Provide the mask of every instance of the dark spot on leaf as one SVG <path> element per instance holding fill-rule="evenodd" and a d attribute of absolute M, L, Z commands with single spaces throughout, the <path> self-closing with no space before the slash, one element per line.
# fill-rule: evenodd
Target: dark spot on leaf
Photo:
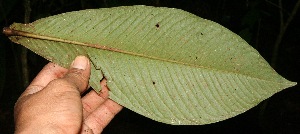
<path fill-rule="evenodd" d="M 17 41 L 21 39 L 19 36 L 16 36 L 15 38 Z"/>
<path fill-rule="evenodd" d="M 155 28 L 159 28 L 160 26 L 158 22 L 155 26 L 157 27 Z"/>

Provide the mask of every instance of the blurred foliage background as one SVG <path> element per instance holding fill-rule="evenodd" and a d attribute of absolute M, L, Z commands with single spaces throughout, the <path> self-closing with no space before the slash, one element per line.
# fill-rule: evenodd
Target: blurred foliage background
<path fill-rule="evenodd" d="M 66 12 L 85 9 L 135 5 L 159 6 L 182 9 L 204 18 L 212 20 L 224 26 L 238 34 L 257 50 L 275 69 L 278 73 L 288 79 L 299 83 L 300 79 L 300 12 L 296 10 L 299 6 L 300 0 L 194 0 L 0 0 L 0 27 L 6 27 L 15 22 L 31 22 L 37 19 Z M 137 114 L 127 109 L 122 110 L 103 132 L 111 134 L 116 133 L 200 133 L 253 133 L 276 134 L 300 133 L 300 90 L 298 86 L 283 90 L 250 110 L 233 118 L 213 124 L 200 126 L 173 126 L 153 121 Z M 0 34 L 0 133 L 13 133 L 14 129 L 13 114 L 13 110 L 14 104 L 27 85 L 48 61 L 16 44 L 11 43 L 3 34 Z"/>

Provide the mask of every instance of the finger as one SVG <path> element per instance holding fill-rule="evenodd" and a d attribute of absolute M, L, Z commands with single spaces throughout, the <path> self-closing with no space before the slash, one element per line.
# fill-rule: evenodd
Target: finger
<path fill-rule="evenodd" d="M 91 91 L 82 98 L 83 112 L 83 117 L 85 118 L 91 113 L 106 100 L 108 99 L 108 91 L 109 91 L 106 85 L 106 79 L 103 79 L 100 83 L 102 89 L 99 95 L 98 93 L 97 93 L 93 90 Z"/>
<path fill-rule="evenodd" d="M 83 125 L 81 129 L 81 132 L 79 133 L 84 134 L 94 134 L 93 130 L 89 128 L 86 124 L 83 123 Z"/>
<path fill-rule="evenodd" d="M 115 102 L 109 99 L 108 99 L 100 106 L 91 113 L 84 121 L 84 123 L 83 130 L 88 129 L 92 129 L 94 133 L 101 133 L 103 130 L 109 123 L 114 117 L 116 114 L 120 112 L 123 107 Z"/>
<path fill-rule="evenodd" d="M 68 70 L 64 68 L 59 66 L 59 65 L 52 63 L 48 63 L 39 73 L 30 84 L 26 89 L 21 96 L 26 96 L 37 92 L 44 88 L 49 82 L 55 79 L 63 77 L 66 73 L 67 71 Z"/>
<path fill-rule="evenodd" d="M 90 63 L 88 58 L 84 56 L 77 56 L 74 61 L 73 61 L 69 70 L 65 76 L 62 78 L 67 81 L 72 85 L 68 85 L 70 86 L 74 86 L 80 93 L 82 93 L 87 89 L 90 75 L 90 67 L 91 69 Z"/>

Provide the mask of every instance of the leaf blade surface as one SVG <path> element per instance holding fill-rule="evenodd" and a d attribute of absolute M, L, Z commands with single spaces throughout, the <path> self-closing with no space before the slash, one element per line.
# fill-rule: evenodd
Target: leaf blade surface
<path fill-rule="evenodd" d="M 138 113 L 155 120 L 170 124 L 208 124 L 229 118 L 244 112 L 275 93 L 285 88 L 296 85 L 277 74 L 259 54 L 259 53 L 238 36 L 227 29 L 214 22 L 200 18 L 184 11 L 176 9 L 147 7 L 143 6 L 133 6 L 129 7 L 119 7 L 107 9 L 93 9 L 67 13 L 38 20 L 30 24 L 13 24 L 10 28 L 21 32 L 25 35 L 9 37 L 14 41 L 21 44 L 40 55 L 65 67 L 69 65 L 76 55 L 88 55 L 93 63 L 90 85 L 96 90 L 100 91 L 99 81 L 104 77 L 108 80 L 107 84 L 110 89 L 110 98 L 124 106 Z"/>

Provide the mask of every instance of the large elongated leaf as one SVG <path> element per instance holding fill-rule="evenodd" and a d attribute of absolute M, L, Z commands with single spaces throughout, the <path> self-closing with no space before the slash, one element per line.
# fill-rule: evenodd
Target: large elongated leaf
<path fill-rule="evenodd" d="M 104 77 L 108 80 L 107 84 L 110 89 L 110 98 L 130 109 L 154 120 L 170 124 L 207 124 L 223 120 L 237 115 L 244 112 L 275 93 L 281 90 L 296 84 L 285 79 L 276 73 L 260 55 L 240 37 L 218 24 L 178 9 L 161 8 L 142 6 L 132 6 L 128 7 L 122 7 L 86 10 L 62 14 L 38 20 L 30 24 L 20 24 L 16 23 L 4 30 L 11 40 L 21 44 L 47 59 L 67 68 L 76 55 L 85 55 L 89 56 L 93 64 L 90 84 L 96 91 L 100 90 L 99 81 Z"/>

